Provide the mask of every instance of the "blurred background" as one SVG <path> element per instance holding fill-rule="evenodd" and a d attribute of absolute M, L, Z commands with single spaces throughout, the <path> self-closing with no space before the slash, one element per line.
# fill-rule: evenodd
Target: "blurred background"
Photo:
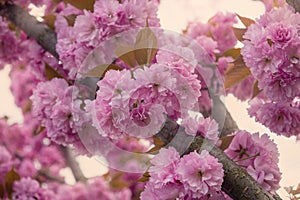
<path fill-rule="evenodd" d="M 162 28 L 180 33 L 185 29 L 189 21 L 197 20 L 198 21 L 205 22 L 215 14 L 218 12 L 230 12 L 237 13 L 242 16 L 254 19 L 257 18 L 264 13 L 265 9 L 263 4 L 259 1 L 245 0 L 161 0 L 161 4 L 159 10 L 159 17 L 161 21 Z M 294 137 L 290 138 L 280 137 L 272 133 L 265 127 L 255 122 L 251 117 L 250 119 L 247 113 L 247 102 L 241 102 L 231 95 L 225 98 L 225 103 L 228 109 L 237 123 L 240 129 L 244 129 L 250 132 L 268 133 L 273 140 L 277 143 L 280 153 L 279 164 L 282 174 L 282 179 L 280 183 L 282 187 L 278 192 L 283 199 L 288 199 L 284 187 L 297 185 L 300 181 L 300 158 L 299 154 L 300 150 L 300 142 L 296 142 Z M 9 91 L 10 81 L 8 77 L 9 67 L 4 68 L 6 69 L 0 71 L 0 92 L 1 96 L 0 101 L 0 117 L 7 116 L 9 117 L 9 123 L 22 123 L 22 118 L 21 111 L 15 106 L 13 98 Z M 102 164 L 94 159 L 91 159 L 81 156 L 78 160 L 86 176 L 90 177 L 104 173 L 107 169 Z M 67 174 L 67 183 L 73 183 L 74 181 L 71 176 L 68 176 L 70 170 L 66 169 L 62 173 Z"/>

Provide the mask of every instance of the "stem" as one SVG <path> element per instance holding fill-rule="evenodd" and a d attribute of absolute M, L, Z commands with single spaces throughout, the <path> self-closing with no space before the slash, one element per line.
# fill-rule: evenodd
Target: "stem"
<path fill-rule="evenodd" d="M 38 175 L 46 178 L 49 180 L 57 182 L 61 184 L 65 184 L 65 183 L 64 179 L 63 179 L 59 177 L 54 176 L 49 173 L 45 170 L 40 170 L 39 172 L 38 170 Z"/>
<path fill-rule="evenodd" d="M 67 166 L 69 166 L 71 170 L 76 181 L 86 182 L 87 180 L 87 179 L 83 174 L 79 166 L 78 162 L 77 162 L 73 153 L 71 149 L 67 147 L 63 147 L 62 145 L 61 149 L 63 154 L 66 161 Z"/>

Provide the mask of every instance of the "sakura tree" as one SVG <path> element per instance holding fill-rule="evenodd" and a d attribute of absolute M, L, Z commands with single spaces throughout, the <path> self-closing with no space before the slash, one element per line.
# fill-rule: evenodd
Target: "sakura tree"
<path fill-rule="evenodd" d="M 24 118 L 23 124 L 9 124 L 6 117 L 0 120 L 0 199 L 75 199 L 105 199 L 109 200 L 126 199 L 159 200 L 172 199 L 216 199 L 282 199 L 275 193 L 280 187 L 281 174 L 278 164 L 279 153 L 276 145 L 266 133 L 252 133 L 239 129 L 221 99 L 229 94 L 249 103 L 248 114 L 279 136 L 300 138 L 300 16 L 300 0 L 264 1 L 266 12 L 258 19 L 254 20 L 232 13 L 218 13 L 205 23 L 197 21 L 190 22 L 182 33 L 164 30 L 157 15 L 160 0 L 89 0 L 85 1 L 69 0 L 44 1 L 0 0 L 0 35 L 1 39 L 0 69 L 10 66 L 11 89 L 16 105 L 21 108 Z M 89 179 L 85 177 L 75 159 L 78 154 L 95 158 L 110 169 L 106 174 Z M 74 185 L 67 184 L 60 170 L 70 167 L 76 181 Z M 44 16 L 38 19 L 29 14 L 33 6 L 41 8 Z M 299 189 L 290 187 L 288 191 L 291 199 L 298 199 Z M 244 28 L 235 28 L 238 21 L 243 22 Z"/>

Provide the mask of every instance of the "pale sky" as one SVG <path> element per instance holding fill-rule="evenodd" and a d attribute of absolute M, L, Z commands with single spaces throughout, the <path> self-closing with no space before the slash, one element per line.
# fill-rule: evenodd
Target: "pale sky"
<path fill-rule="evenodd" d="M 178 32 L 181 32 L 186 26 L 188 21 L 196 19 L 204 22 L 211 17 L 218 11 L 239 13 L 239 15 L 249 17 L 254 19 L 259 17 L 265 11 L 263 6 L 259 1 L 243 0 L 161 0 L 161 4 L 159 12 L 159 16 L 161 20 L 162 28 Z M 257 123 L 253 119 L 249 119 L 246 109 L 248 103 L 237 101 L 234 97 L 230 96 L 226 99 L 225 103 L 234 118 L 237 122 L 240 129 L 244 129 L 253 132 L 267 133 L 274 139 L 278 146 L 280 153 L 280 168 L 283 174 L 282 177 L 281 186 L 286 186 L 297 185 L 300 180 L 300 159 L 299 154 L 300 146 L 300 142 L 296 143 L 294 138 L 288 139 L 284 137 L 279 137 L 274 134 L 269 132 L 268 129 Z M 9 91 L 10 80 L 8 78 L 8 68 L 6 68 L 0 72 L 0 81 L 1 79 L 0 90 L 1 97 L 0 100 L 0 116 L 6 115 L 10 117 L 10 122 L 21 122 L 22 118 L 20 110 L 16 108 L 13 102 L 13 99 Z M 103 171 L 101 164 L 96 161 L 81 157 L 80 162 L 81 166 L 84 166 L 84 173 L 90 177 Z M 278 192 L 283 199 L 286 199 L 287 194 L 282 187 Z M 72 182 L 71 178 L 69 181 Z"/>

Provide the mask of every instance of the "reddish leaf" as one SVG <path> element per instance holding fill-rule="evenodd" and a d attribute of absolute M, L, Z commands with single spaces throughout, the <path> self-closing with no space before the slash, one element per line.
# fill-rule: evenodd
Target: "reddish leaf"
<path fill-rule="evenodd" d="M 255 23 L 255 21 L 249 18 L 245 17 L 243 17 L 239 15 L 236 13 L 236 15 L 240 20 L 246 27 L 249 27 L 250 25 Z"/>
<path fill-rule="evenodd" d="M 5 186 L 8 197 L 11 198 L 11 196 L 13 192 L 13 185 L 14 181 L 17 181 L 21 179 L 20 175 L 13 170 L 15 169 L 11 169 L 10 171 L 6 173 L 4 178 L 5 182 Z"/>
<path fill-rule="evenodd" d="M 135 67 L 136 65 L 136 60 L 134 51 L 135 51 L 133 47 L 129 46 L 121 46 L 117 47 L 117 48 L 115 52 L 119 59 L 120 59 L 126 63 L 128 65 L 132 67 Z"/>
<path fill-rule="evenodd" d="M 258 81 L 256 81 L 253 86 L 252 94 L 252 98 L 251 96 L 252 100 L 254 98 L 259 94 L 261 94 L 259 93 L 263 91 L 262 90 L 258 88 Z"/>
<path fill-rule="evenodd" d="M 126 181 L 122 180 L 123 176 L 123 174 L 124 173 L 120 172 L 116 174 L 115 174 L 112 178 L 110 182 L 110 186 L 115 189 L 121 189 L 129 186 L 130 185 L 129 182 L 124 182 Z"/>
<path fill-rule="evenodd" d="M 233 29 L 235 36 L 239 41 L 243 41 L 243 39 L 244 41 L 243 36 L 247 30 L 248 29 L 242 28 L 237 28 L 233 27 Z"/>
<path fill-rule="evenodd" d="M 233 48 L 231 49 L 230 49 L 224 52 L 223 55 L 223 56 L 227 57 L 231 57 L 235 59 L 239 58 L 237 57 L 240 56 L 240 50 L 242 49 L 238 48 Z"/>
<path fill-rule="evenodd" d="M 219 148 L 224 151 L 224 150 L 228 148 L 232 141 L 234 137 L 233 135 L 229 136 L 225 136 L 220 139 L 222 142 L 220 147 Z"/>
<path fill-rule="evenodd" d="M 72 15 L 64 16 L 64 17 L 66 20 L 68 24 L 68 26 L 72 26 L 73 28 L 77 15 L 73 14 Z"/>
<path fill-rule="evenodd" d="M 138 35 L 137 33 L 135 44 L 134 46 L 135 52 L 134 50 L 135 56 L 135 57 L 139 65 L 145 65 L 150 63 L 153 59 L 154 58 L 157 51 L 157 38 L 154 32 L 148 26 L 139 31 Z"/>
<path fill-rule="evenodd" d="M 54 78 L 62 78 L 62 76 L 55 70 L 49 65 L 46 63 L 45 64 L 45 74 L 48 79 L 48 80 L 52 80 Z"/>
<path fill-rule="evenodd" d="M 45 127 L 41 126 L 38 127 L 38 128 L 33 131 L 33 136 L 35 136 L 41 133 L 45 130 Z"/>
<path fill-rule="evenodd" d="M 154 146 L 154 147 L 147 151 L 146 153 L 155 155 L 156 153 L 157 155 L 158 151 L 163 147 L 159 146 Z"/>
<path fill-rule="evenodd" d="M 147 151 L 146 153 L 153 154 L 157 154 L 160 149 L 165 145 L 165 143 L 161 141 L 158 137 L 154 136 L 153 135 L 153 139 L 154 147 Z"/>
<path fill-rule="evenodd" d="M 153 136 L 153 142 L 155 146 L 160 146 L 161 147 L 165 145 L 165 143 L 158 138 L 159 137 Z"/>
<path fill-rule="evenodd" d="M 79 9 L 84 10 L 84 9 L 88 10 L 93 11 L 93 7 L 94 7 L 95 0 L 64 0 L 65 3 L 68 3 Z"/>
<path fill-rule="evenodd" d="M 51 15 L 47 15 L 43 16 L 44 21 L 51 29 L 55 29 L 54 22 L 55 24 L 56 16 L 53 14 L 49 14 Z"/>
<path fill-rule="evenodd" d="M 145 172 L 142 177 L 137 180 L 137 182 L 145 182 L 149 181 L 150 176 L 149 172 Z"/>
<path fill-rule="evenodd" d="M 100 65 L 99 65 L 92 69 L 88 72 L 86 73 L 82 73 L 83 76 L 96 77 L 104 77 L 105 73 L 109 70 L 122 70 L 122 68 L 117 65 L 113 64 L 102 64 Z"/>
<path fill-rule="evenodd" d="M 239 56 L 233 63 L 233 65 L 229 67 L 228 68 L 225 73 L 225 81 L 224 83 L 225 89 L 228 89 L 232 87 L 240 82 L 249 76 L 251 73 L 249 69 L 245 64 L 242 58 L 242 56 Z"/>

